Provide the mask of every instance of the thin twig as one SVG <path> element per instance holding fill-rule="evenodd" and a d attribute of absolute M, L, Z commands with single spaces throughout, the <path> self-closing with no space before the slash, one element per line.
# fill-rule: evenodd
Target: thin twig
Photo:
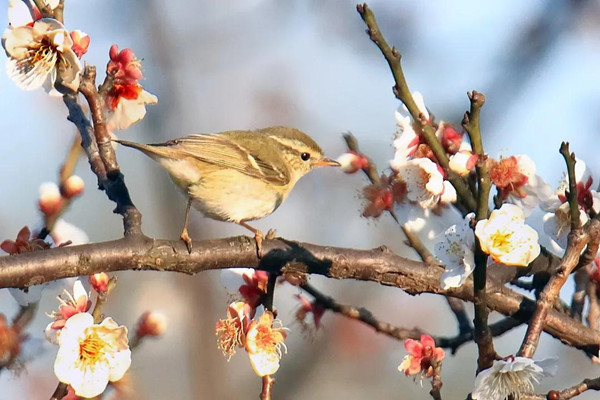
<path fill-rule="evenodd" d="M 489 311 L 487 305 L 486 283 L 487 279 L 487 254 L 482 251 L 479 239 L 475 236 L 475 269 L 473 274 L 474 286 L 474 313 L 474 338 L 477 345 L 479 354 L 477 371 L 481 371 L 490 367 L 497 356 L 493 342 L 493 337 L 488 326 Z M 477 196 L 476 219 L 478 221 L 488 218 L 489 211 L 488 207 L 491 184 L 487 169 L 487 160 L 483 147 L 479 124 L 480 111 L 485 101 L 483 94 L 474 91 L 467 94 L 470 101 L 470 110 L 465 113 L 462 124 L 468 134 L 474 152 L 478 157 L 476 168 L 477 182 Z"/>
<path fill-rule="evenodd" d="M 115 212 L 123 216 L 124 232 L 125 236 L 142 234 L 141 227 L 141 214 L 132 201 L 125 183 L 123 175 L 120 171 L 107 129 L 104 117 L 104 106 L 101 98 L 95 86 L 96 71 L 94 66 L 87 65 L 82 75 L 79 89 L 86 99 L 90 107 L 93 123 L 93 128 L 83 111 L 75 96 L 71 95 L 62 96 L 69 110 L 69 118 L 78 128 L 82 136 L 82 144 L 85 149 L 93 171 L 98 178 L 100 188 L 104 190 L 109 198 L 117 204 Z"/>
<path fill-rule="evenodd" d="M 474 210 L 476 205 L 475 200 L 465 180 L 449 168 L 449 160 L 441 144 L 435 134 L 435 130 L 430 121 L 425 120 L 412 96 L 405 79 L 401 64 L 401 55 L 395 47 L 390 47 L 380 31 L 373 13 L 366 3 L 357 5 L 357 10 L 367 27 L 367 33 L 372 41 L 376 44 L 386 60 L 394 78 L 395 82 L 393 89 L 395 95 L 407 108 L 414 120 L 420 123 L 423 133 L 424 138 L 447 177 L 454 187 L 461 202 L 470 210 Z"/>
<path fill-rule="evenodd" d="M 582 268 L 577 271 L 574 275 L 574 283 L 575 289 L 572 298 L 570 309 L 570 316 L 582 322 L 584 304 L 585 304 L 586 295 L 586 291 L 589 281 L 589 274 L 586 269 Z"/>
<path fill-rule="evenodd" d="M 550 390 L 547 394 L 541 395 L 523 395 L 518 398 L 521 400 L 545 400 L 549 399 L 554 400 L 566 400 L 571 399 L 589 390 L 600 391 L 600 377 L 592 379 L 585 379 L 580 383 L 578 384 L 560 391 L 556 390 Z"/>
<path fill-rule="evenodd" d="M 567 280 L 571 273 L 578 264 L 581 253 L 583 249 L 588 243 L 591 236 L 596 238 L 600 236 L 600 221 L 596 219 L 591 219 L 583 228 L 578 228 L 578 223 L 572 225 L 573 229 L 569 232 L 567 248 L 559 267 L 555 275 L 551 277 L 544 289 L 540 294 L 536 303 L 536 310 L 528 328 L 519 351 L 518 355 L 524 357 L 532 357 L 537 347 L 545 318 L 549 311 L 553 306 L 559 294 L 560 290 Z M 574 154 L 570 154 L 568 148 L 568 144 L 563 142 L 560 151 L 564 158 L 566 163 L 570 182 L 574 180 L 574 167 L 575 159 Z M 569 196 L 569 201 L 577 202 L 576 197 Z M 578 209 L 577 211 L 577 220 L 579 220 Z"/>
<path fill-rule="evenodd" d="M 416 328 L 410 329 L 397 327 L 385 322 L 383 322 L 374 317 L 372 313 L 367 309 L 363 307 L 357 307 L 338 303 L 335 299 L 322 293 L 313 286 L 309 284 L 303 284 L 299 286 L 312 296 L 317 303 L 323 308 L 340 314 L 349 318 L 363 323 L 372 327 L 376 332 L 381 333 L 398 340 L 414 339 L 418 340 L 422 334 L 421 330 Z"/>
<path fill-rule="evenodd" d="M 105 292 L 98 292 L 96 302 L 93 309 L 92 314 L 94 318 L 94 323 L 99 324 L 102 320 L 104 316 L 102 312 L 103 307 L 109 295 L 116 285 L 117 279 L 114 275 L 110 279 L 107 285 L 107 288 Z"/>

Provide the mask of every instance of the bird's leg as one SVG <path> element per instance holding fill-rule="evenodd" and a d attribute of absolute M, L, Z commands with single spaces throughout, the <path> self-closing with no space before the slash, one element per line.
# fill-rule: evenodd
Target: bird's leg
<path fill-rule="evenodd" d="M 185 214 L 184 225 L 183 229 L 180 236 L 180 239 L 185 242 L 187 248 L 189 253 L 191 254 L 192 250 L 192 240 L 188 234 L 187 225 L 188 227 L 190 209 L 192 204 L 192 198 L 188 196 L 188 201 Z"/>
<path fill-rule="evenodd" d="M 256 243 L 257 249 L 257 254 L 258 258 L 262 258 L 262 244 L 264 237 L 263 233 L 259 230 L 255 228 L 252 227 L 243 221 L 241 221 L 236 223 L 254 233 L 255 237 L 254 238 Z M 267 235 L 267 239 L 272 239 L 271 234 L 271 230 L 270 230 Z"/>

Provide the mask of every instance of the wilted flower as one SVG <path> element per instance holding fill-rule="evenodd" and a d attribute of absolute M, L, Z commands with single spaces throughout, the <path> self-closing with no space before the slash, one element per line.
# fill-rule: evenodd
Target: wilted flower
<path fill-rule="evenodd" d="M 501 360 L 495 360 L 491 368 L 481 371 L 477 377 L 471 397 L 474 400 L 504 400 L 510 396 L 517 398 L 522 394 L 531 393 L 534 389 L 534 383 L 539 383 L 544 376 L 552 376 L 556 373 L 557 365 L 557 359 L 547 359 L 539 361 L 533 361 L 532 359 L 523 357 L 508 357 L 507 359 Z"/>
<path fill-rule="evenodd" d="M 45 84 L 48 91 L 54 88 L 63 93 L 67 91 L 78 91 L 81 67 L 77 56 L 72 49 L 73 42 L 69 33 L 59 21 L 49 18 L 44 18 L 36 21 L 31 25 L 20 26 L 5 31 L 3 44 L 8 58 L 6 66 L 8 74 L 11 78 L 22 90 L 34 90 Z"/>
<path fill-rule="evenodd" d="M 403 372 L 408 376 L 422 374 L 426 377 L 430 377 L 433 375 L 435 366 L 443 360 L 445 354 L 443 349 L 435 347 L 435 342 L 431 336 L 424 334 L 420 336 L 420 341 L 409 339 L 405 340 L 404 345 L 407 352 L 409 353 L 398 368 L 399 371 Z"/>
<path fill-rule="evenodd" d="M 241 348 L 244 347 L 245 337 L 247 331 L 250 325 L 250 321 L 254 315 L 254 311 L 245 302 L 235 302 L 229 305 L 227 312 L 227 319 L 222 319 L 217 322 L 215 330 L 216 330 L 218 348 L 222 350 L 223 354 L 229 358 L 235 354 L 237 347 Z"/>
<path fill-rule="evenodd" d="M 302 295 L 298 294 L 294 296 L 300 301 L 300 308 L 296 312 L 296 320 L 300 323 L 303 329 L 309 331 L 313 325 L 315 330 L 320 327 L 320 321 L 326 310 L 319 304 L 315 301 L 311 302 Z M 312 314 L 313 323 L 312 325 L 306 321 L 309 314 Z"/>
<path fill-rule="evenodd" d="M 255 372 L 258 376 L 273 375 L 279 368 L 279 362 L 282 356 L 282 351 L 288 351 L 283 342 L 287 336 L 286 329 L 282 327 L 280 320 L 275 320 L 273 314 L 269 311 L 265 311 L 258 320 L 253 321 L 248 329 L 246 336 L 246 349 L 249 354 L 250 362 Z"/>
<path fill-rule="evenodd" d="M 534 229 L 524 223 L 524 215 L 520 208 L 511 204 L 503 204 L 501 208 L 493 211 L 488 219 L 483 219 L 478 222 L 475 229 L 475 233 L 480 241 L 481 248 L 485 253 L 490 255 L 494 261 L 505 265 L 526 266 L 534 260 L 540 254 L 540 247 L 538 243 L 538 234 Z"/>
<path fill-rule="evenodd" d="M 381 175 L 379 182 L 367 186 L 363 188 L 363 197 L 367 200 L 367 204 L 362 214 L 365 217 L 371 217 L 378 218 L 385 210 L 392 211 L 395 203 L 401 203 L 404 199 L 406 195 L 406 184 L 401 180 L 394 176 Z"/>
<path fill-rule="evenodd" d="M 131 352 L 128 345 L 127 328 L 123 326 L 118 326 L 111 318 L 107 318 L 99 324 L 95 324 L 92 315 L 88 313 L 79 313 L 68 319 L 59 337 L 59 348 L 54 366 L 54 371 L 59 381 L 71 385 L 76 395 L 87 398 L 92 398 L 101 394 L 105 389 L 109 381 L 113 382 L 121 379 L 128 369 L 131 363 Z"/>
<path fill-rule="evenodd" d="M 6 367 L 10 366 L 19 354 L 21 350 L 21 336 L 15 327 L 10 325 L 4 315 L 0 313 L 0 369 Z"/>
<path fill-rule="evenodd" d="M 470 212 L 460 224 L 453 225 L 445 231 L 440 242 L 436 243 L 434 249 L 435 256 L 445 265 L 445 271 L 442 275 L 441 280 L 441 287 L 444 289 L 461 286 L 471 274 L 475 268 L 474 255 L 474 235 L 473 231 L 470 227 L 470 222 L 474 215 Z"/>

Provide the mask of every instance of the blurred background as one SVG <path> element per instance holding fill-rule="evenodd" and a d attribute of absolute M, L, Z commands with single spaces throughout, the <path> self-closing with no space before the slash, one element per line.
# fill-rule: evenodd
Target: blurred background
<path fill-rule="evenodd" d="M 346 150 L 340 134 L 351 130 L 364 150 L 383 170 L 393 155 L 394 111 L 399 105 L 391 90 L 394 81 L 382 56 L 364 33 L 365 27 L 352 1 L 316 0 L 285 1 L 253 0 L 145 1 L 89 0 L 66 2 L 65 23 L 69 30 L 80 29 L 91 35 L 91 46 L 84 60 L 103 71 L 111 44 L 132 48 L 145 67 L 144 87 L 159 98 L 144 120 L 118 135 L 131 141 L 158 142 L 192 133 L 257 128 L 280 124 L 294 126 L 312 135 L 333 158 Z M 600 101 L 600 2 L 588 0 L 558 1 L 436 1 L 372 0 L 370 4 L 388 41 L 399 49 L 410 88 L 421 92 L 436 118 L 459 124 L 468 103 L 466 92 L 475 89 L 487 95 L 481 123 L 486 151 L 493 156 L 527 153 L 537 162 L 538 173 L 554 186 L 560 179 L 564 166 L 558 151 L 561 140 L 570 140 L 572 150 L 595 171 L 600 171 L 597 143 Z M 229 298 L 219 283 L 219 272 L 209 272 L 193 277 L 164 273 L 124 272 L 104 311 L 119 323 L 132 327 L 141 312 L 158 309 L 169 317 L 169 328 L 162 338 L 146 341 L 134 352 L 131 373 L 136 399 L 257 399 L 261 385 L 242 350 L 228 363 L 216 346 L 214 323 L 224 317 Z M 396 371 L 405 353 L 403 344 L 337 315 L 325 314 L 319 333 L 308 339 L 294 320 L 296 287 L 279 287 L 275 300 L 281 319 L 291 330 L 274 389 L 275 399 L 429 398 L 429 381 L 422 385 Z M 0 238 L 14 238 L 22 225 L 39 226 L 40 217 L 36 206 L 39 183 L 55 180 L 75 132 L 61 98 L 51 98 L 42 91 L 22 92 L 1 72 L 0 77 L 0 131 L 4 140 L 0 150 L 3 201 L 0 211 Z M 328 245 L 369 249 L 383 244 L 403 255 L 416 259 L 416 255 L 404 246 L 401 229 L 385 214 L 378 221 L 361 218 L 363 177 L 326 168 L 306 176 L 276 213 L 254 224 L 264 231 L 272 227 L 284 238 Z M 417 326 L 434 335 L 453 335 L 458 329 L 444 299 L 428 295 L 410 297 L 400 290 L 363 282 L 342 282 L 313 277 L 310 283 L 342 303 L 368 307 L 379 319 L 404 327 Z M 175 239 L 179 236 L 186 202 L 160 167 L 133 149 L 117 148 L 117 154 L 134 202 L 144 215 L 143 230 L 148 236 Z M 27 331 L 40 342 L 38 352 L 19 372 L 3 371 L 0 377 L 0 399 L 48 399 L 57 384 L 52 369 L 56 348 L 40 340 L 61 287 L 46 288 L 37 316 Z M 63 217 L 86 231 L 93 242 L 122 237 L 122 218 L 112 213 L 113 205 L 96 187 L 96 180 L 83 159 L 76 170 L 86 183 L 86 191 Z M 539 391 L 569 386 L 600 372 L 585 356 L 544 334 L 536 358 L 560 357 L 559 377 L 539 385 Z M 477 348 L 471 343 L 444 360 L 442 395 L 450 399 L 463 399 L 472 388 Z M 248 234 L 243 228 L 206 219 L 193 211 L 190 235 L 197 239 Z M 495 340 L 500 355 L 515 354 L 525 331 L 522 327 Z M 19 307 L 6 290 L 0 290 L 0 312 L 11 317 Z M 443 232 L 443 222 L 429 220 L 433 233 Z M 563 296 L 569 299 L 573 284 L 568 284 Z M 597 394 L 587 392 L 581 399 L 595 399 Z M 6 26 L 6 13 L 1 12 L 0 26 Z"/>

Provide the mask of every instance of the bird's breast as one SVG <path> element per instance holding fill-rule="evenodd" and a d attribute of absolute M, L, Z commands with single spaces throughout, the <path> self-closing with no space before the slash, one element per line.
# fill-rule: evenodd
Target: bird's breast
<path fill-rule="evenodd" d="M 208 173 L 195 184 L 189 186 L 188 193 L 194 200 L 193 204 L 195 208 L 202 212 L 208 217 L 219 220 L 239 222 L 263 218 L 271 214 L 285 199 L 290 192 L 291 186 L 276 186 L 233 170 L 221 170 Z"/>

